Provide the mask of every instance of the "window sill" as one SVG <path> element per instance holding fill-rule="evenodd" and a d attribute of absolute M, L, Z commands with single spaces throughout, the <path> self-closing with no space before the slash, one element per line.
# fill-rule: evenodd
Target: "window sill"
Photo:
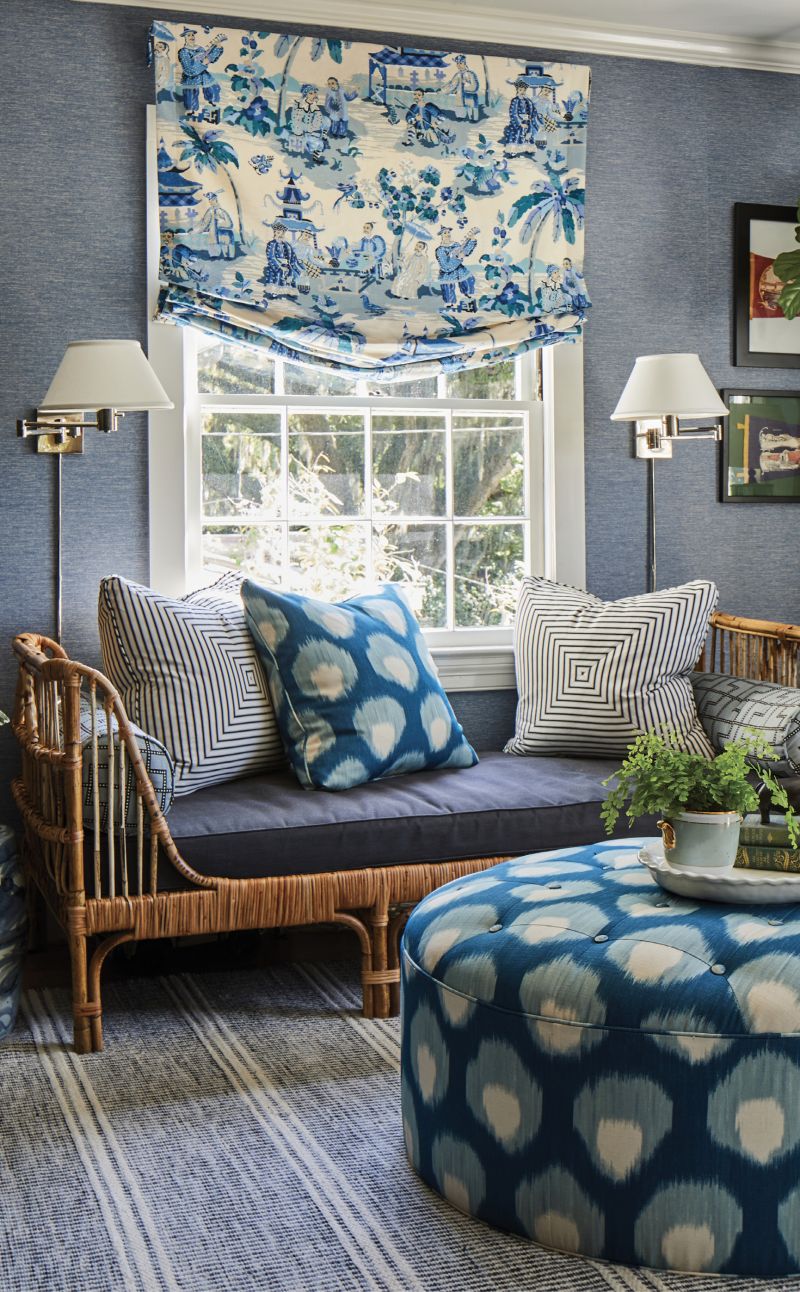
<path fill-rule="evenodd" d="M 513 649 L 511 645 L 495 646 L 431 647 L 431 652 L 437 667 L 441 683 L 446 691 L 514 690 L 516 686 Z"/>

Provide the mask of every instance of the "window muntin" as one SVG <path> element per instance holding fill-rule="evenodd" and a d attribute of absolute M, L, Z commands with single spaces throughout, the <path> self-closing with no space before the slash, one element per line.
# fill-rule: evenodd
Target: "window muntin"
<path fill-rule="evenodd" d="M 541 500 L 533 486 L 537 365 L 533 359 L 386 386 L 310 370 L 197 336 L 197 407 L 201 447 L 200 564 L 208 573 L 234 567 L 269 582 L 328 599 L 339 599 L 377 581 L 402 581 L 423 626 L 438 633 L 505 628 L 511 623 L 520 577 L 532 567 L 532 529 L 541 519 Z"/>

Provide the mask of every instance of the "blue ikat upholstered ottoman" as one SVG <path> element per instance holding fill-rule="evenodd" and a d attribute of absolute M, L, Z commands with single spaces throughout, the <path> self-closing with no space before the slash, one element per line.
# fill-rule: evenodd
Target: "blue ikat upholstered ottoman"
<path fill-rule="evenodd" d="M 662 892 L 637 860 L 638 841 L 628 840 L 522 858 L 449 884 L 418 904 L 402 940 L 403 1112 L 408 1159 L 421 1178 L 462 1211 L 546 1245 L 623 1264 L 768 1277 L 800 1272 L 800 907 L 790 906 L 737 907 L 687 901 Z"/>

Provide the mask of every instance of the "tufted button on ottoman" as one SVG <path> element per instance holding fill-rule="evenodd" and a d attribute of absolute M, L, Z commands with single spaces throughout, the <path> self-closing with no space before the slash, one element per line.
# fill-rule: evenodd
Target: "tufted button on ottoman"
<path fill-rule="evenodd" d="M 624 1264 L 769 1277 L 800 1272 L 800 907 L 731 907 L 665 896 L 637 860 L 638 841 L 624 841 L 527 857 L 451 883 L 422 901 L 409 919 L 402 945 L 403 1022 L 402 1096 L 407 1155 L 418 1174 L 456 1207 L 500 1228 L 518 1232 L 548 1246 Z"/>

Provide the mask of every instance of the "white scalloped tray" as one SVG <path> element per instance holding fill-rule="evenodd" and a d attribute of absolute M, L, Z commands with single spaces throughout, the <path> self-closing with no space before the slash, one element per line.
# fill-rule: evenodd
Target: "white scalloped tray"
<path fill-rule="evenodd" d="M 639 860 L 663 889 L 683 897 L 732 904 L 782 904 L 800 901 L 800 873 L 768 872 L 748 869 L 708 870 L 674 866 L 666 859 L 662 841 L 645 844 L 638 852 Z"/>

